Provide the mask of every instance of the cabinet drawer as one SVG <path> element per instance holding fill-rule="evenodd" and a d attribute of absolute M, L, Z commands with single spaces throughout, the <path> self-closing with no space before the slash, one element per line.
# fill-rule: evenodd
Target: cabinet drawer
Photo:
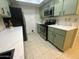
<path fill-rule="evenodd" d="M 58 47 L 58 48 L 62 50 L 63 48 L 64 42 L 64 38 L 66 38 L 58 34 L 55 34 L 54 39 L 54 45 Z"/>
<path fill-rule="evenodd" d="M 55 33 L 65 36 L 66 32 L 66 31 L 58 29 L 55 29 Z"/>
<path fill-rule="evenodd" d="M 54 43 L 54 33 L 52 31 L 48 31 L 48 40 L 52 43 Z"/>
<path fill-rule="evenodd" d="M 52 27 L 48 27 L 49 32 L 50 31 L 54 31 L 54 28 Z"/>

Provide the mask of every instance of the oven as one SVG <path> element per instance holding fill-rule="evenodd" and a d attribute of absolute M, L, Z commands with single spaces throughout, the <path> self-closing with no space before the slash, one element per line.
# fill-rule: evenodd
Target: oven
<path fill-rule="evenodd" d="M 48 25 L 55 25 L 56 24 L 56 20 L 55 19 L 51 19 L 47 21 L 46 20 L 45 24 L 40 24 L 40 35 L 43 39 L 48 40 Z"/>
<path fill-rule="evenodd" d="M 46 26 L 44 24 L 40 24 L 40 33 L 42 38 L 45 39 L 46 39 Z"/>
<path fill-rule="evenodd" d="M 56 20 L 54 19 L 52 19 L 47 21 L 43 24 L 37 24 L 37 31 L 43 39 L 48 40 L 48 25 L 55 25 L 56 24 Z"/>

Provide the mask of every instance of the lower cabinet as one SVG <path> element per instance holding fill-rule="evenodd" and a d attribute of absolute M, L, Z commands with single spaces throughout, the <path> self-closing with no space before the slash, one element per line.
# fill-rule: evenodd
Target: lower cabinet
<path fill-rule="evenodd" d="M 49 31 L 48 34 L 48 38 L 50 42 L 54 43 L 54 32 L 53 31 Z"/>
<path fill-rule="evenodd" d="M 77 29 L 75 29 L 67 31 L 56 28 L 50 27 L 48 27 L 48 41 L 49 41 L 55 45 L 56 47 L 62 51 L 64 51 L 72 47 L 74 41 L 77 31 Z"/>
<path fill-rule="evenodd" d="M 64 41 L 65 36 L 62 36 L 58 34 L 55 34 L 54 39 L 54 43 L 58 48 L 63 49 Z"/>
<path fill-rule="evenodd" d="M 40 33 L 40 26 L 41 25 L 37 24 L 37 32 Z"/>

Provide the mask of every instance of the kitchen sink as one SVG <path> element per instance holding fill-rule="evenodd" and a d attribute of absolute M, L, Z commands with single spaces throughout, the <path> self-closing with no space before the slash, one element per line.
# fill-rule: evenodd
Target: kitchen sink
<path fill-rule="evenodd" d="M 14 51 L 16 49 L 14 49 L 4 52 L 0 53 L 0 59 L 13 59 Z"/>

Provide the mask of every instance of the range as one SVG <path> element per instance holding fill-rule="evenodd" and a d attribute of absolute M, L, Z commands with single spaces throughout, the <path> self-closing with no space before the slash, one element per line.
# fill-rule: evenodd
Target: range
<path fill-rule="evenodd" d="M 40 24 L 41 37 L 45 39 L 46 40 L 48 40 L 48 25 L 55 25 L 56 23 L 56 19 L 51 19 L 47 20 L 44 24 Z"/>

